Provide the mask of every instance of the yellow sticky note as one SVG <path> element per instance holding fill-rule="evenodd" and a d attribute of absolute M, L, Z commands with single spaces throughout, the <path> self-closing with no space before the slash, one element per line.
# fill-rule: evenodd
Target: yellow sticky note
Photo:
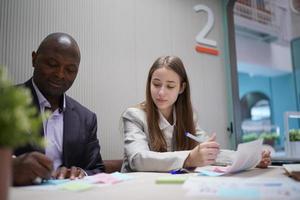
<path fill-rule="evenodd" d="M 174 175 L 169 175 L 171 176 L 166 176 L 157 178 L 156 180 L 156 184 L 183 184 L 188 177 L 184 176 Z"/>
<path fill-rule="evenodd" d="M 93 187 L 92 186 L 92 185 L 88 183 L 74 181 L 61 185 L 61 187 L 59 188 L 71 191 L 82 191 L 87 190 Z"/>

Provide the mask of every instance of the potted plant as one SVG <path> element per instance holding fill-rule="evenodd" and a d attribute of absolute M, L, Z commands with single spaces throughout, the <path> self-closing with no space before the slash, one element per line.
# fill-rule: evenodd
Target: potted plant
<path fill-rule="evenodd" d="M 257 133 L 253 133 L 255 132 L 251 133 L 248 133 L 243 135 L 242 137 L 242 141 L 244 142 L 248 142 L 258 139 Z"/>
<path fill-rule="evenodd" d="M 243 135 L 242 140 L 244 142 L 249 142 L 258 139 L 263 139 L 263 143 L 266 144 L 270 145 L 270 146 L 274 147 L 274 146 L 276 142 L 279 138 L 279 137 L 278 133 L 274 132 L 264 132 L 260 133 L 252 132 Z"/>
<path fill-rule="evenodd" d="M 32 98 L 30 93 L 27 89 L 13 86 L 7 78 L 7 76 L 4 70 L 3 66 L 0 66 L 0 200 L 6 200 L 8 197 L 8 189 L 11 183 L 11 168 L 12 150 L 17 147 L 29 143 L 33 143 L 42 144 L 42 138 L 39 134 L 39 130 L 41 125 L 42 119 L 35 107 L 31 105 Z"/>
<path fill-rule="evenodd" d="M 299 157 L 300 153 L 300 129 L 290 129 L 289 132 L 290 147 L 291 153 L 292 156 L 296 156 Z"/>
<path fill-rule="evenodd" d="M 270 146 L 274 147 L 274 146 L 276 142 L 279 138 L 279 137 L 278 133 L 274 132 L 264 132 L 260 134 L 261 135 L 258 137 L 263 139 L 263 143 L 266 144 L 270 145 Z"/>

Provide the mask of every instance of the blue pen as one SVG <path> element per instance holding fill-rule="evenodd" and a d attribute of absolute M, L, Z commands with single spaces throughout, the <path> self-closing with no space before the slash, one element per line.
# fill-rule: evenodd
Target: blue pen
<path fill-rule="evenodd" d="M 172 174 L 174 175 L 175 174 L 181 174 L 188 173 L 188 170 L 183 168 L 179 168 L 181 169 L 175 169 L 168 172 Z"/>

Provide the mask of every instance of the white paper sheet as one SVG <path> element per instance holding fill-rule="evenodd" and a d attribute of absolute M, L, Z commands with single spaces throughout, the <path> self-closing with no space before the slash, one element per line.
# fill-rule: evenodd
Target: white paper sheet
<path fill-rule="evenodd" d="M 297 183 L 292 181 L 273 178 L 247 178 L 247 179 L 235 177 L 218 177 L 210 178 L 198 176 L 199 177 L 191 177 L 187 179 L 183 185 L 183 187 L 187 192 L 187 196 L 195 196 L 208 199 L 212 198 L 223 199 L 252 199 L 281 200 L 296 200 L 300 199 L 300 185 Z"/>
<path fill-rule="evenodd" d="M 207 175 L 212 176 L 216 176 L 230 173 L 234 173 L 245 170 L 250 169 L 254 167 L 260 162 L 261 158 L 262 148 L 262 144 L 263 140 L 259 138 L 259 140 L 252 141 L 247 143 L 242 143 L 238 145 L 238 148 L 235 154 L 234 159 L 232 165 L 231 165 L 224 167 L 214 166 L 204 167 L 199 167 L 194 171 Z"/>

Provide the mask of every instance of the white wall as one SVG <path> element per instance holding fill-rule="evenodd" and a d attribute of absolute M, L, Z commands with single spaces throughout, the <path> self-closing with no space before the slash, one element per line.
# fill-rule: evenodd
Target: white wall
<path fill-rule="evenodd" d="M 289 44 L 288 46 L 284 46 L 274 43 L 270 43 L 253 39 L 236 34 L 236 45 L 239 71 L 252 74 L 250 75 L 257 75 L 274 76 L 281 75 L 287 73 L 292 73 L 291 54 Z"/>
<path fill-rule="evenodd" d="M 292 34 L 293 38 L 297 38 L 300 37 L 300 14 L 297 14 L 293 13 L 292 16 L 292 22 L 291 25 L 292 23 L 293 36 Z"/>
<path fill-rule="evenodd" d="M 199 122 L 204 129 L 217 132 L 219 142 L 226 148 L 229 144 L 228 137 L 226 132 L 227 120 L 227 99 L 223 45 L 223 13 L 221 0 L 79 0 L 0 0 L 0 45 L 2 49 L 0 55 L 0 64 L 5 64 L 8 68 L 13 80 L 18 83 L 26 81 L 32 75 L 31 58 L 31 51 L 36 49 L 43 38 L 51 32 L 62 31 L 71 34 L 78 42 L 81 49 L 82 59 L 78 76 L 73 86 L 67 93 L 98 114 L 98 132 L 104 159 L 115 159 L 122 158 L 123 149 L 122 136 L 119 130 L 119 121 L 121 113 L 129 106 L 136 104 L 144 99 L 146 76 L 151 65 L 158 56 L 169 54 L 178 55 L 184 62 L 191 82 L 193 103 L 199 114 Z M 214 12 L 216 21 L 213 31 L 209 34 L 209 38 L 217 40 L 221 56 L 213 56 L 196 53 L 194 49 L 196 35 L 206 22 L 206 14 L 193 12 L 193 6 L 200 3 L 206 3 Z"/>

